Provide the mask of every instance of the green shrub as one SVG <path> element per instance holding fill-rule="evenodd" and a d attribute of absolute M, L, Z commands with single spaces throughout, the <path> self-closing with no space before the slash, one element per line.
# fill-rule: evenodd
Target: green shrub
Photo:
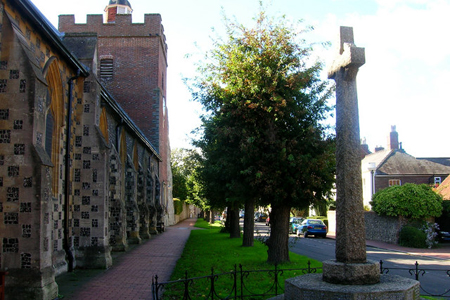
<path fill-rule="evenodd" d="M 417 228 L 412 226 L 405 226 L 401 229 L 399 237 L 399 244 L 402 246 L 406 247 L 421 248 L 425 248 L 427 247 L 426 242 L 426 235 L 424 232 Z"/>
<path fill-rule="evenodd" d="M 442 212 L 442 197 L 425 184 L 418 185 L 410 183 L 407 183 L 401 186 L 392 186 L 385 189 L 381 190 L 374 194 L 371 203 L 373 211 L 380 215 L 393 216 L 393 217 L 400 216 L 411 219 L 423 220 L 429 217 L 439 217 Z"/>
<path fill-rule="evenodd" d="M 183 211 L 184 201 L 180 201 L 182 200 L 175 198 L 173 199 L 174 207 L 174 212 L 176 215 L 180 215 Z"/>

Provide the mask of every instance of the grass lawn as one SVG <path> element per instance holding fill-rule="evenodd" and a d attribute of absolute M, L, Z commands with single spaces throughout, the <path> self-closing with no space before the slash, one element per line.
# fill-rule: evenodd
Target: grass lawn
<path fill-rule="evenodd" d="M 242 247 L 242 238 L 230 239 L 228 233 L 220 233 L 221 223 L 211 225 L 203 220 L 198 220 L 196 226 L 204 229 L 191 231 L 190 237 L 171 277 L 171 281 L 187 278 L 200 277 L 211 275 L 213 267 L 215 275 L 233 271 L 236 264 L 238 272 L 241 264 L 244 271 L 265 270 L 274 270 L 274 266 L 267 263 L 267 246 L 256 240 L 254 247 Z M 323 263 L 290 252 L 290 262 L 278 266 L 279 269 L 297 269 L 282 272 L 279 276 L 279 284 L 278 295 L 284 291 L 284 279 L 304 274 L 301 269 L 308 268 L 308 261 L 311 261 L 311 268 L 321 268 Z M 274 283 L 274 277 L 273 272 L 251 272 L 245 279 L 246 295 L 267 293 Z M 194 299 L 206 298 L 211 290 L 211 281 L 207 278 L 195 279 L 189 286 L 189 294 Z M 223 275 L 213 282 L 218 297 L 225 297 L 232 291 L 233 279 L 232 275 Z M 184 286 L 180 284 L 173 284 L 165 286 L 164 299 L 182 299 Z M 238 293 L 240 293 L 240 275 L 238 275 Z M 275 293 L 274 289 L 269 293 Z M 316 271 L 320 273 L 321 269 Z"/>

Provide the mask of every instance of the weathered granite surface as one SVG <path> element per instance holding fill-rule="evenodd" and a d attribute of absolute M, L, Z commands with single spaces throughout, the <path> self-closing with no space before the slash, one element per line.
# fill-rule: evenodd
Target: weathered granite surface
<path fill-rule="evenodd" d="M 340 27 L 340 46 L 339 53 L 328 73 L 328 77 L 335 80 L 336 84 L 336 186 L 337 193 L 336 200 L 336 260 L 345 263 L 362 263 L 366 262 L 365 229 L 362 190 L 359 120 L 357 91 L 356 84 L 356 76 L 359 69 L 365 62 L 365 49 L 354 46 L 353 27 Z"/>
<path fill-rule="evenodd" d="M 371 285 L 345 285 L 328 283 L 323 281 L 321 274 L 309 274 L 288 279 L 285 282 L 285 290 L 284 299 L 303 299 L 326 300 L 332 299 L 347 300 L 407 300 L 420 299 L 420 283 L 414 280 L 395 275 L 381 275 L 379 283 Z"/>

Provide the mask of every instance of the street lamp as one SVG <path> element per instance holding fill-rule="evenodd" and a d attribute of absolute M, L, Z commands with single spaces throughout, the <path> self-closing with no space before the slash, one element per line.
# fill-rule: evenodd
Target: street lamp
<path fill-rule="evenodd" d="M 375 177 L 376 163 L 372 162 L 369 162 L 367 167 L 371 174 L 371 199 L 375 191 Z"/>

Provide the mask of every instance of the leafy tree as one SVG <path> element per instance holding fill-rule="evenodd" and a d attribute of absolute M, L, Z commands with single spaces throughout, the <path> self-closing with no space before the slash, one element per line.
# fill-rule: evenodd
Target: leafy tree
<path fill-rule="evenodd" d="M 385 189 L 381 190 L 374 194 L 371 203 L 373 211 L 380 215 L 393 216 L 400 216 L 411 219 L 422 220 L 431 217 L 439 217 L 442 212 L 442 198 L 440 195 L 433 191 L 431 187 L 425 184 L 418 185 L 410 183 L 407 183 L 401 186 L 392 186 Z"/>
<path fill-rule="evenodd" d="M 198 173 L 198 169 L 200 166 L 200 157 L 197 151 L 193 149 L 174 149 L 171 153 L 171 163 L 173 178 L 173 196 L 183 201 L 186 200 L 188 203 L 193 204 L 202 209 L 209 209 L 203 194 L 203 188 Z"/>
<path fill-rule="evenodd" d="M 334 138 L 327 133 L 327 128 L 322 122 L 331 110 L 326 101 L 332 94 L 326 82 L 319 80 L 322 63 L 311 60 L 312 46 L 307 44 L 302 36 L 313 28 L 298 31 L 296 24 L 289 24 L 285 18 L 275 19 L 267 17 L 261 6 L 254 28 L 249 28 L 226 20 L 227 40 L 216 40 L 215 45 L 199 68 L 199 75 L 195 78 L 193 95 L 209 113 L 203 117 L 203 135 L 199 144 L 205 156 L 205 166 L 214 170 L 215 175 L 209 178 L 220 184 L 223 194 L 235 199 L 243 198 L 247 201 L 257 199 L 261 205 L 271 205 L 271 234 L 268 240 L 268 262 L 275 263 L 289 261 L 288 240 L 289 211 L 292 207 L 301 209 L 325 200 L 327 193 L 331 190 L 335 175 Z"/>

